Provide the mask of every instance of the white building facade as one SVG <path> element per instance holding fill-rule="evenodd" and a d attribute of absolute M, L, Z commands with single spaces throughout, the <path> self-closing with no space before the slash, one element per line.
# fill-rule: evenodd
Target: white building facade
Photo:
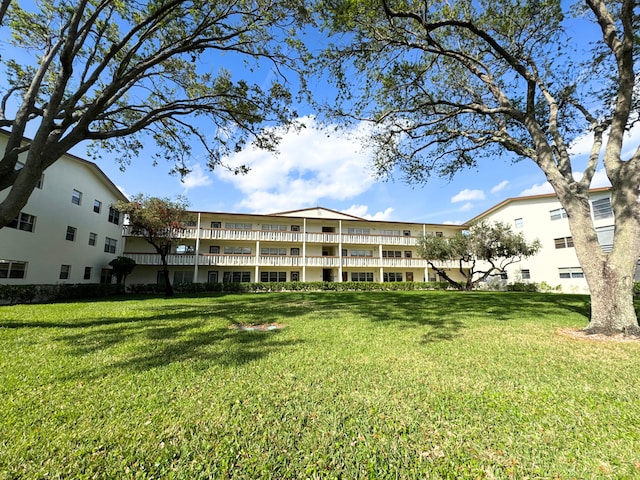
<path fill-rule="evenodd" d="M 470 220 L 468 224 L 483 220 L 491 222 L 499 221 L 510 225 L 515 232 L 522 232 L 529 241 L 537 239 L 541 241 L 541 251 L 534 256 L 511 265 L 507 269 L 508 282 L 544 282 L 552 288 L 568 293 L 588 293 L 588 287 L 576 255 L 566 213 L 554 193 L 532 196 L 509 198 Z M 601 246 L 604 251 L 610 251 L 613 243 L 614 221 L 610 200 L 610 188 L 598 188 L 590 191 L 591 212 Z"/>
<path fill-rule="evenodd" d="M 304 282 L 335 281 L 389 282 L 412 281 L 418 282 L 439 280 L 416 251 L 419 236 L 428 234 L 448 236 L 464 228 L 460 226 L 376 221 L 371 221 L 324 208 L 317 208 L 265 215 L 240 214 L 205 212 L 192 212 L 193 220 L 168 258 L 172 283 L 209 282 L 271 282 L 300 281 Z M 125 247 L 123 255 L 134 259 L 137 264 L 127 283 L 153 283 L 162 279 L 160 257 L 144 239 L 130 235 L 125 226 Z M 440 262 L 455 279 L 458 275 L 456 262 Z"/>
<path fill-rule="evenodd" d="M 65 155 L 46 170 L 28 202 L 13 222 L 0 230 L 0 283 L 7 284 L 107 283 L 112 282 L 109 262 L 123 252 L 122 217 L 112 206 L 117 200 L 128 200 L 95 164 L 71 155 Z M 0 134 L 0 148 L 4 146 L 6 136 Z M 0 200 L 7 193 L 0 192 Z"/>

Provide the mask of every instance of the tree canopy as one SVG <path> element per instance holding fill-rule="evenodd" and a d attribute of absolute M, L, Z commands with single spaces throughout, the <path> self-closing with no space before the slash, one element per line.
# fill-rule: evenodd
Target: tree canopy
<path fill-rule="evenodd" d="M 631 144 L 624 134 L 638 122 L 639 93 L 637 68 L 640 39 L 637 34 L 640 18 L 640 5 L 633 0 L 583 0 L 569 8 L 559 0 L 436 0 L 428 3 L 411 0 L 324 0 L 318 14 L 333 41 L 316 64 L 337 87 L 337 97 L 324 104 L 325 111 L 340 119 L 371 122 L 375 164 L 380 175 L 400 173 L 410 182 L 424 182 L 432 175 L 451 176 L 463 168 L 483 168 L 500 157 L 531 160 L 540 167 L 565 209 L 579 259 L 592 294 L 590 330 L 640 332 L 633 304 L 632 282 L 640 249 L 640 206 L 637 199 L 640 182 L 640 147 L 635 139 Z M 598 167 L 603 167 L 612 185 L 611 202 L 615 218 L 615 234 L 612 252 L 600 249 L 590 211 L 589 190 Z M 584 164 L 572 163 L 570 144 L 578 137 L 591 139 L 592 149 Z"/>
<path fill-rule="evenodd" d="M 24 205 L 43 172 L 63 154 L 82 142 L 90 142 L 94 156 L 110 156 L 125 166 L 144 151 L 172 162 L 175 172 L 188 173 L 188 162 L 195 143 L 206 150 L 210 168 L 220 165 L 225 154 L 242 148 L 249 142 L 262 148 L 273 149 L 278 140 L 271 125 L 292 125 L 295 121 L 291 89 L 298 64 L 295 30 L 308 18 L 303 4 L 294 1 L 248 0 L 213 1 L 201 0 L 126 1 L 106 0 L 41 0 L 28 9 L 11 0 L 3 0 L 0 6 L 0 24 L 10 37 L 12 46 L 4 51 L 1 61 L 6 80 L 0 87 L 0 127 L 9 132 L 6 147 L 0 153 L 0 190 L 9 189 L 0 204 L 0 228 L 12 220 Z M 249 79 L 233 75 L 230 66 L 242 65 Z M 155 143 L 156 149 L 150 149 L 148 143 Z"/>
<path fill-rule="evenodd" d="M 125 223 L 128 229 L 128 234 L 143 237 L 156 251 L 160 256 L 163 267 L 163 273 L 165 284 L 165 296 L 173 296 L 173 288 L 170 281 L 167 257 L 170 253 L 175 241 L 180 237 L 190 216 L 187 211 L 188 205 L 185 199 L 180 198 L 173 200 L 166 198 L 151 197 L 139 194 L 127 202 L 119 202 L 114 206 L 117 210 L 126 215 Z"/>
<path fill-rule="evenodd" d="M 528 242 L 521 232 L 515 233 L 509 225 L 502 222 L 489 223 L 484 221 L 471 226 L 469 230 L 464 232 L 457 232 L 452 236 L 448 237 L 429 235 L 420 237 L 418 241 L 418 250 L 421 256 L 426 260 L 431 268 L 452 285 L 459 290 L 471 290 L 488 277 L 505 273 L 508 265 L 518 262 L 537 253 L 541 246 L 538 240 Z M 458 261 L 458 270 L 464 279 L 464 283 L 451 278 L 439 262 L 449 260 Z"/>

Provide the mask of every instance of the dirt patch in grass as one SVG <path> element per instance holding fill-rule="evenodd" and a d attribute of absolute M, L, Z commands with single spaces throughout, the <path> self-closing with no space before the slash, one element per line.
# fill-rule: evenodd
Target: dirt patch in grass
<path fill-rule="evenodd" d="M 228 328 L 231 329 L 247 331 L 265 331 L 278 330 L 283 328 L 287 325 L 279 323 L 270 323 L 268 324 L 234 324 L 229 326 Z"/>
<path fill-rule="evenodd" d="M 604 342 L 635 342 L 640 343 L 640 336 L 632 335 L 626 335 L 622 333 L 616 333 L 611 335 L 600 333 L 592 333 L 582 329 L 564 328 L 558 330 L 558 334 L 580 340 Z"/>

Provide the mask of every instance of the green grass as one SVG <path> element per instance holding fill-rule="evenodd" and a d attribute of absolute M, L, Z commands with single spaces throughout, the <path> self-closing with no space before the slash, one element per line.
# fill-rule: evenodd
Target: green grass
<path fill-rule="evenodd" d="M 640 478 L 640 344 L 580 341 L 558 334 L 559 328 L 586 327 L 589 300 L 586 296 L 516 293 L 396 292 L 323 292 L 146 299 L 0 307 L 0 478 L 582 478 Z M 230 324 L 286 323 L 284 329 L 264 332 L 229 329 Z"/>

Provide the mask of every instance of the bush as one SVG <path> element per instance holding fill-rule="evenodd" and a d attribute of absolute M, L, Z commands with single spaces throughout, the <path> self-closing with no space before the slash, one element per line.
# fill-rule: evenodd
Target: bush
<path fill-rule="evenodd" d="M 34 303 L 36 302 L 43 303 L 57 301 L 65 301 L 81 299 L 103 298 L 124 293 L 122 285 L 112 284 L 67 284 L 45 285 L 0 285 L 0 304 Z"/>
<path fill-rule="evenodd" d="M 527 292 L 539 292 L 538 284 L 534 283 L 514 282 L 516 283 L 506 285 L 506 291 Z"/>

